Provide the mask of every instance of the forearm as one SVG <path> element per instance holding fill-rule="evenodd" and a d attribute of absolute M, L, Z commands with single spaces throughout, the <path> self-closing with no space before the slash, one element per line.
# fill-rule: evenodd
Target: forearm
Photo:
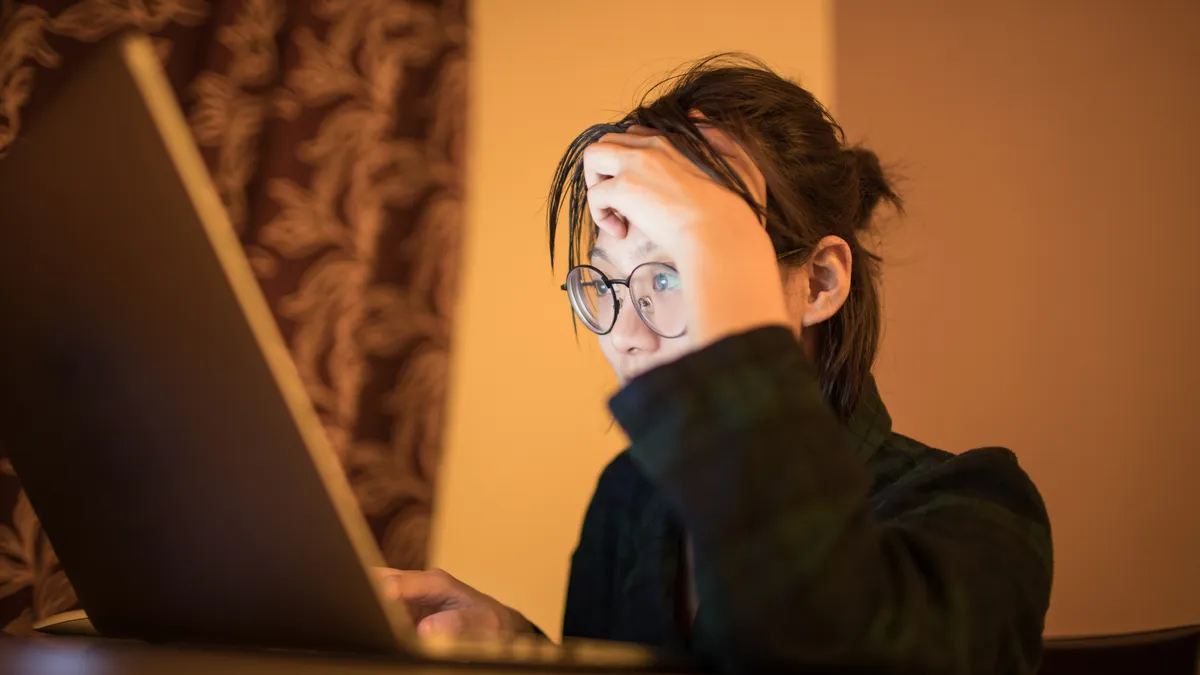
<path fill-rule="evenodd" d="M 909 509 L 882 523 L 869 509 L 870 475 L 849 445 L 847 432 L 820 398 L 815 373 L 792 338 L 781 331 L 759 331 L 752 339 L 734 338 L 642 378 L 612 402 L 614 410 L 633 440 L 633 457 L 674 506 L 694 539 L 696 584 L 701 607 L 696 630 L 710 637 L 724 659 L 739 665 L 840 663 L 955 672 L 970 672 L 973 657 L 986 653 L 1027 651 L 1026 646 L 1009 644 L 1004 625 L 991 626 L 985 612 L 1023 628 L 1023 639 L 1041 629 L 1036 620 L 1039 560 L 1026 554 L 1028 543 L 1004 524 L 990 521 L 988 513 L 1005 510 L 973 494 L 952 495 L 952 499 L 914 497 Z M 1010 571 L 990 564 L 989 555 L 1013 566 Z"/>

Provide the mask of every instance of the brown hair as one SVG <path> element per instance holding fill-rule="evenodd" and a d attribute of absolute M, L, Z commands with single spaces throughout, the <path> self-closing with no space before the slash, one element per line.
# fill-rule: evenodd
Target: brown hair
<path fill-rule="evenodd" d="M 877 156 L 869 149 L 846 145 L 843 131 L 813 94 L 748 56 L 718 55 L 702 60 L 651 88 L 640 104 L 617 124 L 595 125 L 575 138 L 559 163 L 552 182 L 548 207 L 550 255 L 553 267 L 558 220 L 566 206 L 569 266 L 579 264 L 582 247 L 593 242 L 596 230 L 586 207 L 586 190 L 582 170 L 583 149 L 607 133 L 638 124 L 662 131 L 685 156 L 747 201 L 764 222 L 777 255 L 789 254 L 780 265 L 802 265 L 820 240 L 833 234 L 847 241 L 853 256 L 850 293 L 842 308 L 832 318 L 808 329 L 817 332 L 816 362 L 825 399 L 843 419 L 851 414 L 877 354 L 881 328 L 881 309 L 877 283 L 881 258 L 863 246 L 858 234 L 869 231 L 873 212 L 882 200 L 902 210 L 902 202 L 885 175 Z M 740 142 L 765 178 L 768 197 L 765 208 L 757 203 L 742 180 L 704 138 L 690 114 L 698 110 L 710 125 L 722 129 Z"/>

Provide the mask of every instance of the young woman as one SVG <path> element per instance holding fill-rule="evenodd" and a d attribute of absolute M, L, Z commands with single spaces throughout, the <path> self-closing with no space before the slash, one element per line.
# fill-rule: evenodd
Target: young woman
<path fill-rule="evenodd" d="M 551 187 L 550 250 L 565 214 L 571 264 L 563 287 L 579 321 L 595 333 L 622 386 L 609 405 L 633 443 L 604 470 L 584 522 L 570 577 L 563 634 L 688 648 L 725 669 L 836 664 L 925 672 L 1024 673 L 1036 670 L 1051 583 L 1052 555 L 1048 518 L 1039 493 L 1008 450 L 990 447 L 951 455 L 895 433 L 870 373 L 880 334 L 879 261 L 862 243 L 880 201 L 901 206 L 872 151 L 845 145 L 842 131 L 811 93 L 754 62 L 714 58 L 668 81 L 618 125 L 592 127 L 574 141 L 560 165 Z M 392 587 L 420 619 L 419 630 L 480 634 L 536 630 L 516 612 L 441 572 L 393 572 Z"/>

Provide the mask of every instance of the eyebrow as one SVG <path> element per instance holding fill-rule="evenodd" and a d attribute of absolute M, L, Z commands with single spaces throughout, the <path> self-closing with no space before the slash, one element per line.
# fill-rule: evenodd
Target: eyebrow
<path fill-rule="evenodd" d="M 632 253 L 633 259 L 638 259 L 660 250 L 660 247 L 654 242 L 648 240 L 635 249 Z M 588 254 L 589 260 L 595 258 L 600 258 L 611 264 L 616 264 L 605 249 L 597 247 L 593 247 Z"/>
<path fill-rule="evenodd" d="M 602 259 L 612 264 L 612 261 L 606 251 L 597 247 L 593 247 L 588 254 L 589 261 L 596 258 Z"/>

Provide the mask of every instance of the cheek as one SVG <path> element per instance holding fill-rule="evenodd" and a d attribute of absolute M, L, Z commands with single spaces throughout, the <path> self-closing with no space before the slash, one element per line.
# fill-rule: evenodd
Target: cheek
<path fill-rule="evenodd" d="M 616 370 L 617 362 L 618 352 L 614 347 L 612 343 L 612 338 L 611 333 L 607 335 L 596 336 L 600 348 L 605 358 L 613 369 Z"/>
<path fill-rule="evenodd" d="M 789 324 L 794 330 L 799 331 L 803 324 L 805 314 L 808 307 L 807 302 L 802 298 L 791 298 L 788 303 Z"/>
<path fill-rule="evenodd" d="M 808 278 L 801 271 L 785 269 L 782 272 L 785 295 L 785 300 L 789 313 L 790 325 L 798 331 L 801 326 L 803 317 L 808 308 L 808 299 L 809 289 Z"/>
<path fill-rule="evenodd" d="M 688 337 L 686 335 L 680 338 L 661 340 L 659 348 L 656 355 L 656 362 L 659 365 L 673 361 L 683 356 L 692 350 Z"/>

